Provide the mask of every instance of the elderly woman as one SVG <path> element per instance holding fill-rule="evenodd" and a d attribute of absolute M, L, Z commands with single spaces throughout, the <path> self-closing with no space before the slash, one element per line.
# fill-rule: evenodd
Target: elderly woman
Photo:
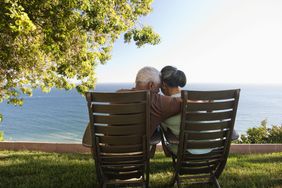
<path fill-rule="evenodd" d="M 174 67 L 170 66 L 165 66 L 161 71 L 161 76 L 162 84 L 161 89 L 163 93 L 164 94 L 168 96 L 175 97 L 181 97 L 181 88 L 185 86 L 186 84 L 186 76 L 184 72 Z M 181 120 L 181 116 L 182 115 L 178 114 L 167 119 L 161 123 L 161 125 L 163 129 L 165 134 L 169 133 L 169 132 L 173 134 L 174 138 L 171 136 L 169 137 L 174 139 L 174 140 L 179 138 L 180 126 Z M 211 149 L 190 149 L 188 150 L 190 153 L 197 154 L 201 154 L 208 153 L 213 150 Z M 169 144 L 170 149 L 176 153 L 178 146 L 177 144 Z M 166 150 L 165 146 L 164 145 L 164 150 Z M 170 139 L 166 141 L 170 142 Z"/>
<path fill-rule="evenodd" d="M 162 83 L 161 90 L 163 94 L 168 96 L 175 97 L 181 97 L 181 88 L 183 88 L 186 84 L 186 76 L 184 72 L 174 67 L 170 66 L 165 66 L 161 71 L 161 77 Z M 178 114 L 167 119 L 161 123 L 162 128 L 166 131 L 171 131 L 177 138 L 179 135 L 180 121 L 181 119 L 180 114 Z"/>

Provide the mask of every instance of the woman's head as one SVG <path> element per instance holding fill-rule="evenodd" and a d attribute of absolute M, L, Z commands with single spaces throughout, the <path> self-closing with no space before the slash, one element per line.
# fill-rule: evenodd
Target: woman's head
<path fill-rule="evenodd" d="M 179 92 L 179 87 L 184 87 L 186 84 L 186 76 L 184 72 L 172 66 L 166 66 L 161 70 L 161 74 L 162 86 L 161 88 L 162 92 L 166 95 L 171 95 L 177 92 Z"/>

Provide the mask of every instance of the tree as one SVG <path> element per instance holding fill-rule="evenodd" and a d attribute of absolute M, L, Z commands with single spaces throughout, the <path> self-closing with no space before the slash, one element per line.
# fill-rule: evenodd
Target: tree
<path fill-rule="evenodd" d="M 75 87 L 80 92 L 84 92 L 94 87 L 95 83 L 95 66 L 106 63 L 111 57 L 110 53 L 114 43 L 123 33 L 125 42 L 129 42 L 133 39 L 138 47 L 147 43 L 155 45 L 160 41 L 158 34 L 154 33 L 151 27 L 147 26 L 143 26 L 137 21 L 141 16 L 145 16 L 152 11 L 151 5 L 153 0 L 97 0 L 93 1 L 87 0 L 0 0 L 0 103 L 4 100 L 15 105 L 22 105 L 23 101 L 21 97 L 23 94 L 32 96 L 32 90 L 39 87 L 44 91 L 48 92 L 52 87 L 63 88 L 68 90 Z M 81 82 L 77 86 L 70 81 L 74 79 Z"/>

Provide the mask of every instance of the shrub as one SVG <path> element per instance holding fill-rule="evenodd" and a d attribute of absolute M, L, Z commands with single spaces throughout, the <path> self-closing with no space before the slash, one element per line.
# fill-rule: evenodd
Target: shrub
<path fill-rule="evenodd" d="M 278 126 L 275 126 L 275 125 L 269 130 L 268 143 L 282 143 L 282 125 Z"/>
<path fill-rule="evenodd" d="M 0 133 L 0 141 L 4 141 L 4 134 L 1 130 Z"/>
<path fill-rule="evenodd" d="M 259 127 L 257 127 L 249 128 L 246 135 L 242 134 L 240 138 L 240 143 L 260 144 L 265 143 L 282 143 L 282 125 L 280 126 L 273 125 L 272 128 L 267 128 L 267 121 L 266 119 L 262 121 Z"/>

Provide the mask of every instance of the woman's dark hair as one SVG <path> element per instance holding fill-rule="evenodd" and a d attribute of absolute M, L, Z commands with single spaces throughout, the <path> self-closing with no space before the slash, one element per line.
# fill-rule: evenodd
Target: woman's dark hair
<path fill-rule="evenodd" d="M 184 72 L 172 66 L 165 66 L 161 71 L 161 77 L 162 81 L 166 83 L 169 87 L 184 87 L 186 84 L 186 76 Z"/>

